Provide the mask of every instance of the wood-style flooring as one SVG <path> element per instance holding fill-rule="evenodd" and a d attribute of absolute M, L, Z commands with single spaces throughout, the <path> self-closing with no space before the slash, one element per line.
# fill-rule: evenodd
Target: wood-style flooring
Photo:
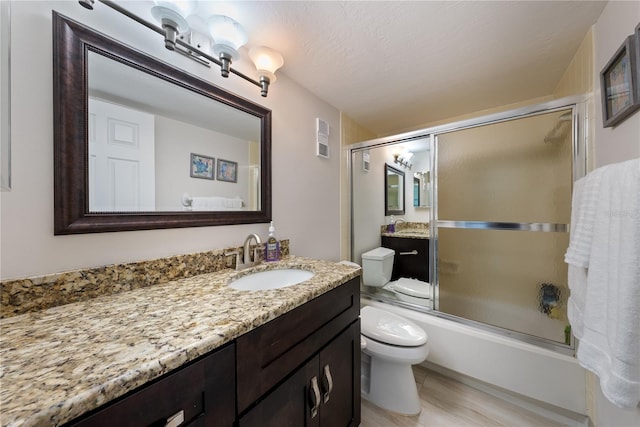
<path fill-rule="evenodd" d="M 487 393 L 463 384 L 455 380 L 419 366 L 414 366 L 414 373 L 422 405 L 422 412 L 416 416 L 403 416 L 381 409 L 362 398 L 362 406 L 361 427 L 454 427 L 477 426 L 512 426 L 516 427 L 563 426 L 567 425 L 540 415 Z"/>

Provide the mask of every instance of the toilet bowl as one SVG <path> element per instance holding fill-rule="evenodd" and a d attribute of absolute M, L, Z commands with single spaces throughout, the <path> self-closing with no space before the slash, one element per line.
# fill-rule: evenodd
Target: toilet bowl
<path fill-rule="evenodd" d="M 423 362 L 428 354 L 427 335 L 421 328 L 409 320 L 397 315 L 374 307 L 366 306 L 361 309 L 361 332 L 364 342 L 362 350 L 362 397 L 382 408 L 405 415 L 418 415 L 422 409 L 411 365 Z"/>

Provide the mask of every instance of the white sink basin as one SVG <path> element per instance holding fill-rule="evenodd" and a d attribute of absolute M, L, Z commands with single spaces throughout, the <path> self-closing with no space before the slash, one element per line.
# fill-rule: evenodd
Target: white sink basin
<path fill-rule="evenodd" d="M 243 276 L 229 283 L 230 287 L 237 290 L 256 291 L 282 288 L 295 285 L 310 279 L 314 276 L 314 272 L 298 269 L 276 269 L 274 270 L 269 270 L 256 272 L 248 275 Z"/>

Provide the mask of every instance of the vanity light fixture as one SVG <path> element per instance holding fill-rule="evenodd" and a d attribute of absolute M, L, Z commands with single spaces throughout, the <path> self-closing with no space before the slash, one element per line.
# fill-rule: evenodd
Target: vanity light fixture
<path fill-rule="evenodd" d="M 409 162 L 414 153 L 407 151 L 403 151 L 402 153 L 398 154 L 394 154 L 394 163 L 399 164 L 402 166 L 411 170 L 412 166 L 413 165 Z"/>
<path fill-rule="evenodd" d="M 273 49 L 264 47 L 252 48 L 249 54 L 256 67 L 259 80 L 250 77 L 243 73 L 231 68 L 231 63 L 240 57 L 239 49 L 248 42 L 248 34 L 240 24 L 228 16 L 222 15 L 213 15 L 207 21 L 210 34 L 200 34 L 190 29 L 187 20 L 196 8 L 196 0 L 156 0 L 154 5 L 151 9 L 152 16 L 160 23 L 160 27 L 140 17 L 110 0 L 97 0 L 101 3 L 154 31 L 164 36 L 165 48 L 180 53 L 206 66 L 214 63 L 221 67 L 221 75 L 226 78 L 232 73 L 261 88 L 261 96 L 267 96 L 270 83 L 276 82 L 275 71 L 285 63 L 281 55 Z M 80 5 L 89 10 L 93 10 L 96 0 L 79 0 Z M 209 44 L 211 44 L 215 57 L 209 53 Z"/>
<path fill-rule="evenodd" d="M 186 33 L 189 28 L 186 18 L 195 8 L 195 3 L 190 1 L 170 1 L 156 0 L 155 5 L 151 9 L 152 16 L 161 24 L 165 37 L 165 47 L 169 50 L 175 50 L 176 40 L 178 34 Z"/>
<path fill-rule="evenodd" d="M 248 35 L 242 26 L 230 17 L 223 15 L 213 15 L 208 19 L 209 31 L 214 40 L 213 51 L 218 56 L 221 63 L 221 75 L 228 78 L 231 61 L 238 59 L 239 55 L 238 49 L 248 42 Z"/>
<path fill-rule="evenodd" d="M 281 54 L 271 48 L 262 46 L 250 48 L 249 55 L 255 66 L 258 72 L 262 91 L 262 96 L 267 97 L 268 88 L 270 84 L 276 81 L 275 72 L 284 65 L 284 60 Z"/>
<path fill-rule="evenodd" d="M 95 4 L 95 0 L 79 0 L 80 5 L 84 7 L 89 10 L 93 10 L 94 4 Z"/>

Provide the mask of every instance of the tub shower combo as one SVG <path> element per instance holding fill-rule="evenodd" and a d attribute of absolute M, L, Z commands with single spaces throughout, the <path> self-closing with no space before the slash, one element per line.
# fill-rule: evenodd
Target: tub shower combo
<path fill-rule="evenodd" d="M 361 264 L 363 253 L 393 241 L 424 248 L 416 251 L 393 248 L 400 263 L 409 259 L 427 276 L 399 277 L 394 265 L 394 279 L 411 285 L 416 292 L 408 298 L 390 288 L 362 288 L 364 298 L 406 308 L 567 354 L 573 354 L 574 344 L 566 314 L 568 293 L 567 270 L 563 257 L 568 246 L 573 182 L 586 174 L 586 104 L 583 99 L 567 98 L 521 109 L 355 144 L 349 147 L 352 203 L 352 260 Z M 421 225 L 424 237 L 403 233 L 404 223 Z M 394 171 L 393 191 L 387 179 L 390 168 Z M 393 192 L 394 202 L 389 201 L 389 191 Z M 393 203 L 393 218 L 388 214 Z"/>

